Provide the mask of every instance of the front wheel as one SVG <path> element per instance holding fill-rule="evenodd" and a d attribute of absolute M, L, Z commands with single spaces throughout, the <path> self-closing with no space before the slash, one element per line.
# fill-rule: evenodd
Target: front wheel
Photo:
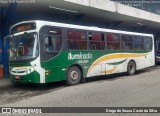
<path fill-rule="evenodd" d="M 128 64 L 127 69 L 127 73 L 130 75 L 134 75 L 136 71 L 136 64 L 132 61 L 131 60 Z"/>
<path fill-rule="evenodd" d="M 79 83 L 81 79 L 81 72 L 79 68 L 75 66 L 73 66 L 68 69 L 68 70 L 66 83 L 69 85 L 74 85 L 79 84 Z"/>

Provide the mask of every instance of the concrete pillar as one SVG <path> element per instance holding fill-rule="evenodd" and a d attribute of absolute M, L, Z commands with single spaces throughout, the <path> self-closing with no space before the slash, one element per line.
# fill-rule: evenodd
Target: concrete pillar
<path fill-rule="evenodd" d="M 8 77 L 9 73 L 9 46 L 10 44 L 8 40 L 6 41 L 5 42 L 4 38 L 9 35 L 9 24 L 10 20 L 13 20 L 10 18 L 13 14 L 13 12 L 16 7 L 17 4 L 10 4 L 9 7 L 2 8 L 1 13 L 2 17 L 1 26 L 2 29 L 1 30 L 2 46 L 2 63 L 4 67 L 4 73 L 5 77 Z"/>
<path fill-rule="evenodd" d="M 2 11 L 3 13 L 2 8 L 0 8 L 0 18 L 1 16 L 0 25 L 0 65 L 2 62 L 2 42 L 3 44 L 2 37 L 2 27 L 3 29 L 2 24 L 2 19 L 3 15 Z"/>

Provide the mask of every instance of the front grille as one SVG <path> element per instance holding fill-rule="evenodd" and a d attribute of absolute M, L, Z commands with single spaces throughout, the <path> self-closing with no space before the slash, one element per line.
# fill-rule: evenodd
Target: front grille
<path fill-rule="evenodd" d="M 25 71 L 11 71 L 14 73 L 25 73 Z"/>

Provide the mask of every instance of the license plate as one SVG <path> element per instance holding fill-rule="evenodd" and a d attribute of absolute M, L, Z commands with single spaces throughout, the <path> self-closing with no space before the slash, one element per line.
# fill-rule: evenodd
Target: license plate
<path fill-rule="evenodd" d="M 15 76 L 15 79 L 20 79 L 20 76 Z"/>

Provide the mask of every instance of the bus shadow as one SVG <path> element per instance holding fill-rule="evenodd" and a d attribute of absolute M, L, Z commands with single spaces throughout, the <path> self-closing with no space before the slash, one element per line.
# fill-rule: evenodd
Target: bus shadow
<path fill-rule="evenodd" d="M 125 73 L 120 73 L 116 74 L 104 75 L 100 76 L 90 77 L 86 79 L 87 84 L 88 83 L 93 82 L 95 82 L 98 81 L 96 82 L 101 81 L 105 81 L 103 80 L 111 81 L 115 80 L 126 77 L 127 76 L 129 76 Z"/>
<path fill-rule="evenodd" d="M 38 84 L 24 83 L 26 84 L 22 83 L 14 83 L 12 84 L 12 88 L 18 89 L 16 88 L 23 90 L 35 91 L 42 90 L 42 91 L 45 90 L 56 89 L 61 88 L 66 86 L 64 81 L 61 81 L 57 82 L 53 82 L 42 84 Z"/>
<path fill-rule="evenodd" d="M 112 74 L 106 75 L 98 76 L 87 78 L 86 79 L 87 84 L 88 83 L 92 82 L 96 82 L 97 80 L 97 82 L 102 81 L 106 81 L 104 80 L 108 81 L 112 81 L 122 79 L 133 77 L 133 79 L 135 75 L 136 76 L 143 74 L 143 73 L 151 71 L 151 69 L 150 68 L 146 68 L 146 69 L 136 71 L 136 74 L 134 75 L 129 75 L 126 73 L 122 73 Z"/>

